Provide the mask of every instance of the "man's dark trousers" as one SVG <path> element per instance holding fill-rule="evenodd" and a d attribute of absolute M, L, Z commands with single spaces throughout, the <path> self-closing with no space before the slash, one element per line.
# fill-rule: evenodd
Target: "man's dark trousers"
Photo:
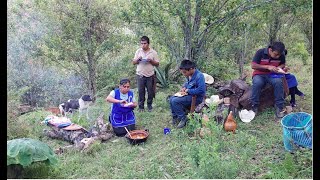
<path fill-rule="evenodd" d="M 153 88 L 153 76 L 148 77 L 137 75 L 137 81 L 139 97 L 138 99 L 139 109 L 144 109 L 145 96 L 146 92 L 145 90 L 147 89 L 148 96 L 147 101 L 147 103 L 148 109 L 152 109 L 152 103 L 154 95 Z"/>

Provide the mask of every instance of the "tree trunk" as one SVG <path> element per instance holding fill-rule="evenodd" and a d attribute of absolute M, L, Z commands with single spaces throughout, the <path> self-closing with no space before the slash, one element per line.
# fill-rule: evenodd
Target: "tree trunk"
<path fill-rule="evenodd" d="M 192 60 L 191 57 L 191 51 L 192 43 L 191 45 L 192 40 L 191 27 L 192 26 L 191 21 L 191 4 L 190 0 L 188 0 L 185 5 L 186 7 L 186 16 L 184 18 L 186 19 L 182 19 L 183 28 L 184 34 L 184 46 L 185 50 L 184 59 L 187 59 Z"/>
<path fill-rule="evenodd" d="M 247 30 L 246 32 L 247 27 L 246 26 L 244 30 L 244 34 L 245 38 L 244 36 L 245 41 L 244 43 L 244 47 L 241 54 L 241 58 L 239 63 L 239 67 L 240 79 L 242 79 L 246 77 L 246 75 L 244 73 L 244 63 L 246 54 L 247 44 Z"/>
<path fill-rule="evenodd" d="M 277 40 L 277 35 L 280 25 L 280 20 L 278 16 L 277 15 L 276 13 L 273 17 L 274 19 L 274 20 L 270 26 L 269 37 L 269 41 L 270 45 Z"/>
<path fill-rule="evenodd" d="M 96 92 L 96 87 L 97 89 L 96 80 L 96 68 L 95 61 L 91 55 L 88 55 L 88 60 L 89 64 L 88 62 L 89 78 L 89 88 L 91 92 L 93 98 L 92 99 L 94 103 L 96 98 L 96 96 L 95 98 Z"/>
<path fill-rule="evenodd" d="M 195 61 L 198 59 L 200 51 L 201 46 L 203 41 L 198 41 L 197 35 L 198 37 L 200 27 L 201 19 L 201 11 L 202 1 L 196 1 L 196 7 L 193 24 L 192 35 L 193 43 L 191 49 L 191 59 Z"/>
<path fill-rule="evenodd" d="M 313 54 L 312 47 L 313 42 L 312 35 L 312 22 L 308 20 L 306 21 L 308 22 L 302 23 L 305 25 L 301 28 L 303 28 L 303 31 L 305 35 L 308 40 L 308 51 L 311 55 Z"/>
<path fill-rule="evenodd" d="M 86 31 L 85 33 L 85 37 L 86 41 L 89 45 L 86 51 L 87 55 L 87 63 L 89 74 L 89 80 L 88 84 L 89 86 L 88 88 L 91 92 L 93 102 L 95 102 L 96 96 L 95 98 L 96 92 L 96 60 L 94 56 L 94 52 L 93 41 L 92 43 L 94 37 L 94 33 L 92 30 L 95 26 L 95 21 L 93 20 L 91 20 L 89 26 Z"/>

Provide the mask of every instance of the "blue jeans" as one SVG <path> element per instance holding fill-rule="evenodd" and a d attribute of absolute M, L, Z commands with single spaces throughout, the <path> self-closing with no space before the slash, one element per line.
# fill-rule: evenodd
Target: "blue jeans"
<path fill-rule="evenodd" d="M 275 103 L 278 108 L 282 109 L 285 101 L 284 96 L 284 92 L 283 83 L 281 78 L 273 78 L 268 75 L 255 75 L 253 78 L 252 92 L 251 97 L 251 101 L 252 105 L 256 105 L 258 106 L 260 102 L 259 100 L 261 92 L 261 89 L 267 84 L 265 83 L 270 83 L 273 87 L 274 91 Z"/>
<path fill-rule="evenodd" d="M 187 96 L 180 97 L 172 96 L 170 98 L 170 105 L 172 116 L 173 118 L 177 118 L 181 120 L 184 119 L 186 119 L 186 112 L 185 110 L 190 108 L 191 106 L 192 101 L 192 97 L 191 95 L 187 95 Z M 197 105 L 201 103 L 197 98 L 196 105 Z"/>

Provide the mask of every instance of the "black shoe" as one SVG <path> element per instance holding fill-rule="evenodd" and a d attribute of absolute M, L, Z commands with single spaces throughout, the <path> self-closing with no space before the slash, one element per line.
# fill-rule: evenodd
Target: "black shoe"
<path fill-rule="evenodd" d="M 277 118 L 280 118 L 284 117 L 285 113 L 286 112 L 282 109 L 284 108 L 278 108 L 276 105 L 276 113 L 275 113 Z"/>
<path fill-rule="evenodd" d="M 140 108 L 137 110 L 140 112 L 144 112 L 144 109 Z"/>
<path fill-rule="evenodd" d="M 178 119 L 176 118 L 172 118 L 172 125 L 176 125 L 178 123 Z"/>
<path fill-rule="evenodd" d="M 178 128 L 183 128 L 186 124 L 187 120 L 186 119 L 182 119 L 182 121 L 181 119 L 177 127 Z"/>
<path fill-rule="evenodd" d="M 152 112 L 152 108 L 153 109 L 151 105 L 149 106 L 148 104 L 148 112 Z"/>

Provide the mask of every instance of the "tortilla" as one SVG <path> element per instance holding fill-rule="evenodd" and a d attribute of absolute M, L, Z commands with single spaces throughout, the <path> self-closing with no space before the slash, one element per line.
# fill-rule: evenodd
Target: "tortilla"
<path fill-rule="evenodd" d="M 185 96 L 186 95 L 188 94 L 185 92 L 178 92 L 174 94 L 174 96 L 181 97 Z"/>
<path fill-rule="evenodd" d="M 131 102 L 129 103 L 127 103 L 122 106 L 127 107 L 134 105 L 133 104 L 132 102 Z"/>

